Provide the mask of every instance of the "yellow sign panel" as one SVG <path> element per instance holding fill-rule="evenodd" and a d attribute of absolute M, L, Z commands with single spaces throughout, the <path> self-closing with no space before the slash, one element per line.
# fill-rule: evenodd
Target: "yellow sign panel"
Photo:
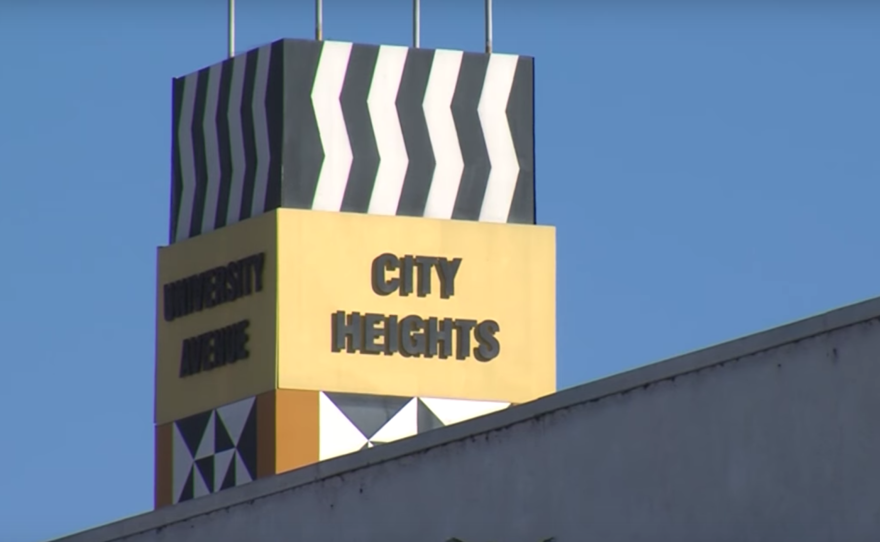
<path fill-rule="evenodd" d="M 551 227 L 291 210 L 278 210 L 278 343 L 280 388 L 411 396 L 426 396 L 519 402 L 531 400 L 555 391 L 555 230 Z"/>
<path fill-rule="evenodd" d="M 525 402 L 555 391 L 555 230 L 550 227 L 280 209 L 159 250 L 157 312 L 156 423 L 162 424 L 278 388 L 375 394 Z"/>
<path fill-rule="evenodd" d="M 259 216 L 205 235 L 158 249 L 155 423 L 162 424 L 274 389 L 276 385 L 276 340 L 277 292 L 276 217 L 272 214 Z"/>

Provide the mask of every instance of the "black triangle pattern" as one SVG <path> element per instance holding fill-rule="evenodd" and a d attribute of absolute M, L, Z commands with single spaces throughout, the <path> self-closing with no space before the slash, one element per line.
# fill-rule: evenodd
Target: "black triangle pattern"
<path fill-rule="evenodd" d="M 335 393 L 325 392 L 325 394 L 367 439 L 371 438 L 413 398 L 407 397 L 382 396 L 347 393 Z"/>
<path fill-rule="evenodd" d="M 214 480 L 215 460 L 214 455 L 197 460 L 195 463 L 197 470 L 202 477 L 209 492 L 214 493 Z"/>
<path fill-rule="evenodd" d="M 215 454 L 235 448 L 235 446 L 224 423 L 219 415 L 215 417 L 215 435 L 214 452 Z"/>
<path fill-rule="evenodd" d="M 207 411 L 187 417 L 176 422 L 177 427 L 192 457 L 195 457 L 200 443 L 204 435 L 208 423 L 213 415 L 213 411 Z"/>
<path fill-rule="evenodd" d="M 252 407 L 245 422 L 242 432 L 236 447 L 238 455 L 239 455 L 252 480 L 256 479 L 257 469 L 257 431 L 256 408 Z"/>
<path fill-rule="evenodd" d="M 231 488 L 236 486 L 236 460 L 234 454 L 231 460 L 226 474 L 224 478 L 220 489 L 222 490 Z"/>
<path fill-rule="evenodd" d="M 188 476 L 185 482 L 180 495 L 179 502 L 190 500 L 194 499 L 194 481 L 195 469 L 191 468 L 189 472 Z"/>
<path fill-rule="evenodd" d="M 439 428 L 446 426 L 420 398 L 417 404 L 417 432 L 420 434 L 424 432 Z"/>
<path fill-rule="evenodd" d="M 251 480 L 255 480 L 257 472 L 257 422 L 256 401 L 251 399 L 251 405 L 237 445 L 233 441 L 220 416 L 215 414 L 215 409 L 193 415 L 175 422 L 178 430 L 185 443 L 191 459 L 196 455 L 201 441 L 205 435 L 209 423 L 214 423 L 214 431 L 213 454 L 198 460 L 193 460 L 186 480 L 175 503 L 193 499 L 195 491 L 195 476 L 201 476 L 210 493 L 236 486 L 237 463 L 235 455 L 239 457 Z M 217 473 L 216 453 L 235 449 L 226 473 Z M 215 475 L 223 476 L 219 487 L 215 487 Z"/>

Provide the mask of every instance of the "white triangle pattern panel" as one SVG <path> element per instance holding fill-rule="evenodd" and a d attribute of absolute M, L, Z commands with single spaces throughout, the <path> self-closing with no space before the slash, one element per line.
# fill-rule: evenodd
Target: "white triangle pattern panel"
<path fill-rule="evenodd" d="M 364 435 L 355 424 L 323 391 L 319 399 L 319 461 L 356 452 L 363 449 L 413 436 L 418 433 L 418 411 L 420 402 L 429 409 L 443 425 L 449 425 L 502 410 L 510 406 L 509 402 L 482 401 L 439 398 L 412 398 L 371 436 Z M 373 396 L 378 402 L 384 396 Z"/>
<path fill-rule="evenodd" d="M 412 399 L 376 433 L 370 438 L 371 444 L 376 443 L 383 443 L 395 441 L 415 435 L 418 431 L 417 418 L 417 411 L 418 399 Z"/>
<path fill-rule="evenodd" d="M 369 441 L 361 432 L 324 393 L 320 393 L 319 404 L 319 459 L 323 460 L 358 451 Z"/>
<path fill-rule="evenodd" d="M 509 407 L 510 403 L 501 402 L 466 400 L 439 398 L 421 398 L 422 403 L 430 409 L 444 425 L 450 425 L 485 415 L 499 411 Z"/>

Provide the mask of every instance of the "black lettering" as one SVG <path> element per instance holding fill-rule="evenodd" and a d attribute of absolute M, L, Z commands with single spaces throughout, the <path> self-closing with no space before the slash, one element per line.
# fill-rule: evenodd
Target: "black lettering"
<path fill-rule="evenodd" d="M 489 362 L 500 354 L 500 343 L 494 335 L 500 331 L 500 327 L 496 321 L 492 320 L 486 320 L 477 324 L 475 336 L 478 345 L 474 350 L 474 355 L 476 359 L 482 362 Z"/>
<path fill-rule="evenodd" d="M 191 339 L 185 339 L 182 344 L 180 365 L 179 372 L 179 377 L 183 378 L 192 374 L 192 370 L 190 361 L 191 359 Z"/>
<path fill-rule="evenodd" d="M 400 277 L 400 282 L 399 291 L 401 296 L 409 296 L 413 291 L 414 257 L 409 255 L 407 255 L 402 258 L 402 263 Z"/>
<path fill-rule="evenodd" d="M 168 283 L 163 286 L 163 314 L 165 322 L 170 322 L 175 319 L 174 307 L 174 283 Z"/>
<path fill-rule="evenodd" d="M 192 361 L 194 373 L 200 373 L 204 368 L 204 361 L 205 351 L 204 336 L 200 335 L 193 339 L 193 356 Z"/>
<path fill-rule="evenodd" d="M 424 320 L 418 316 L 410 315 L 400 320 L 400 339 L 399 350 L 402 356 L 407 357 L 417 357 L 425 354 L 426 344 L 424 330 Z"/>
<path fill-rule="evenodd" d="M 478 323 L 474 320 L 467 320 L 457 319 L 453 322 L 456 329 L 456 359 L 463 360 L 469 356 L 470 352 L 470 344 L 471 332 Z"/>
<path fill-rule="evenodd" d="M 249 327 L 249 320 L 244 320 L 234 325 L 234 330 L 232 343 L 234 352 L 232 356 L 233 363 L 239 361 L 248 359 L 250 353 L 248 349 L 249 336 L 246 331 Z"/>
<path fill-rule="evenodd" d="M 196 311 L 200 311 L 204 309 L 209 309 L 213 307 L 213 271 L 207 271 L 202 273 L 194 284 L 194 292 L 197 292 L 195 299 L 198 299 Z"/>
<path fill-rule="evenodd" d="M 210 271 L 210 291 L 211 307 L 215 307 L 223 303 L 220 297 L 221 283 L 219 274 L 220 268 L 215 268 Z"/>
<path fill-rule="evenodd" d="M 384 326 L 377 329 L 376 325 L 382 323 L 385 319 L 384 315 L 379 314 L 368 313 L 364 315 L 364 329 L 363 352 L 367 354 L 377 354 L 382 353 L 384 345 L 376 344 L 376 340 L 385 335 Z"/>
<path fill-rule="evenodd" d="M 171 305 L 170 311 L 171 321 L 182 316 L 180 308 L 181 307 L 179 282 L 176 281 L 168 284 L 168 292 L 169 298 L 165 298 Z"/>
<path fill-rule="evenodd" d="M 172 287 L 175 319 L 183 317 L 186 315 L 185 310 L 186 301 L 185 284 L 186 280 L 179 280 L 172 283 Z"/>
<path fill-rule="evenodd" d="M 208 332 L 200 335 L 200 346 L 201 354 L 200 365 L 202 370 L 211 370 L 211 360 L 213 352 L 212 338 L 213 332 Z"/>
<path fill-rule="evenodd" d="M 241 297 L 240 274 L 240 267 L 238 262 L 233 261 L 227 264 L 226 271 L 226 297 L 230 302 L 236 300 Z"/>
<path fill-rule="evenodd" d="M 184 368 L 180 371 L 187 376 L 198 373 L 200 368 L 199 355 L 199 348 L 198 337 L 194 337 L 185 340 L 183 349 L 184 351 L 183 355 L 186 360 L 183 362 Z"/>
<path fill-rule="evenodd" d="M 254 256 L 254 265 L 255 291 L 260 293 L 263 289 L 263 275 L 265 260 L 265 253 L 259 253 Z"/>
<path fill-rule="evenodd" d="M 176 291 L 177 289 L 176 295 L 178 302 L 178 318 L 190 314 L 191 300 L 190 288 L 191 289 L 190 279 L 184 279 L 177 282 Z"/>
<path fill-rule="evenodd" d="M 209 309 L 232 301 L 263 289 L 263 272 L 265 265 L 265 253 L 260 253 L 218 267 L 167 283 L 163 288 L 164 300 L 163 317 L 169 322 L 187 315 Z"/>
<path fill-rule="evenodd" d="M 362 349 L 363 345 L 363 323 L 360 313 L 356 312 L 352 312 L 346 319 L 345 311 L 338 311 L 332 315 L 332 352 L 338 352 L 345 350 L 349 353 L 354 353 Z"/>
<path fill-rule="evenodd" d="M 235 342 L 239 332 L 238 326 L 236 324 L 229 326 L 224 330 L 224 335 L 222 343 L 222 359 L 221 364 L 224 365 L 235 363 L 237 360 L 235 356 L 236 352 L 236 347 Z"/>
<path fill-rule="evenodd" d="M 462 258 L 455 258 L 451 259 L 443 258 L 439 258 L 436 265 L 440 282 L 441 298 L 447 299 L 453 296 L 455 292 L 454 284 L 455 278 L 462 262 Z"/>
<path fill-rule="evenodd" d="M 249 320 L 244 320 L 237 323 L 204 333 L 184 340 L 181 349 L 181 359 L 179 373 L 181 378 L 243 360 L 249 357 L 248 345 L 249 337 L 246 331 L 249 326 Z"/>
<path fill-rule="evenodd" d="M 371 279 L 373 291 L 378 295 L 384 296 L 389 295 L 398 289 L 400 282 L 399 278 L 386 279 L 385 274 L 386 271 L 392 271 L 397 270 L 400 264 L 399 259 L 393 254 L 386 253 L 376 257 L 373 261 L 372 266 Z"/>
<path fill-rule="evenodd" d="M 440 359 L 445 359 L 452 355 L 453 320 L 450 318 L 445 318 L 441 320 L 435 317 L 428 318 L 427 329 L 427 340 L 426 357 L 432 357 L 439 354 Z M 442 349 L 438 346 L 442 343 Z"/>
<path fill-rule="evenodd" d="M 195 286 L 191 283 L 194 281 L 185 279 L 178 282 L 178 289 L 179 311 L 180 316 L 186 316 L 191 314 L 194 301 L 193 301 L 191 292 Z"/>
<path fill-rule="evenodd" d="M 432 273 L 434 266 L 437 262 L 437 258 L 431 257 L 417 256 L 415 259 L 415 264 L 418 270 L 417 291 L 417 295 L 420 297 L 425 297 L 431 293 Z"/>
<path fill-rule="evenodd" d="M 227 289 L 227 281 L 226 266 L 222 267 L 218 267 L 215 271 L 215 294 L 217 301 L 217 305 L 228 302 Z"/>
<path fill-rule="evenodd" d="M 385 331 L 383 350 L 386 355 L 390 355 L 398 351 L 398 347 L 400 343 L 400 335 L 398 323 L 398 319 L 396 315 L 391 315 L 386 318 L 384 333 Z"/>
<path fill-rule="evenodd" d="M 250 256 L 240 261 L 242 287 L 243 295 L 246 296 L 253 294 L 253 261 L 254 257 Z"/>

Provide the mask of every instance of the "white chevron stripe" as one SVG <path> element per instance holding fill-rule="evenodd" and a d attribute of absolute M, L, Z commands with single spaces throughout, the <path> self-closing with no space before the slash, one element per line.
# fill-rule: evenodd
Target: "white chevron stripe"
<path fill-rule="evenodd" d="M 216 119 L 222 64 L 216 64 L 209 69 L 209 78 L 203 123 L 203 131 L 205 139 L 205 148 L 207 167 L 207 182 L 202 222 L 201 227 L 201 234 L 214 230 L 217 205 L 219 195 L 221 168 Z"/>
<path fill-rule="evenodd" d="M 517 55 L 494 54 L 490 57 L 478 108 L 478 112 L 490 161 L 491 168 L 482 204 L 479 221 L 507 222 L 520 168 L 506 113 L 506 109 L 518 62 Z"/>
<path fill-rule="evenodd" d="M 198 76 L 197 72 L 185 77 L 181 110 L 177 134 L 180 159 L 182 189 L 175 240 L 180 241 L 187 238 L 189 234 L 194 201 L 195 185 L 196 176 L 193 149 L 192 132 L 192 124 Z"/>
<path fill-rule="evenodd" d="M 241 106 L 247 55 L 242 54 L 234 57 L 229 104 L 227 112 L 227 116 L 229 123 L 230 145 L 232 164 L 232 173 L 226 222 L 227 225 L 237 223 L 240 218 L 241 203 L 246 161 L 241 119 Z"/>
<path fill-rule="evenodd" d="M 339 211 L 344 194 L 352 161 L 352 152 L 341 106 L 339 99 L 346 73 L 352 44 L 339 42 L 324 42 L 311 96 L 325 156 L 312 205 L 313 210 Z"/>
<path fill-rule="evenodd" d="M 436 165 L 426 204 L 424 216 L 436 218 L 451 218 L 464 166 L 451 107 L 463 55 L 461 51 L 436 50 L 423 103 L 428 129 L 435 157 Z"/>
<path fill-rule="evenodd" d="M 408 51 L 407 47 L 391 46 L 380 46 L 379 53 L 367 102 L 380 158 L 380 162 L 368 210 L 368 214 L 394 215 L 396 213 L 408 165 L 408 156 L 397 112 L 396 99 Z"/>
<path fill-rule="evenodd" d="M 268 81 L 269 64 L 271 53 L 271 46 L 267 45 L 259 49 L 255 79 L 255 86 L 252 107 L 256 144 L 257 164 L 251 211 L 251 216 L 262 214 L 265 210 L 265 201 L 268 184 L 268 173 L 270 154 L 265 103 L 266 88 Z"/>

